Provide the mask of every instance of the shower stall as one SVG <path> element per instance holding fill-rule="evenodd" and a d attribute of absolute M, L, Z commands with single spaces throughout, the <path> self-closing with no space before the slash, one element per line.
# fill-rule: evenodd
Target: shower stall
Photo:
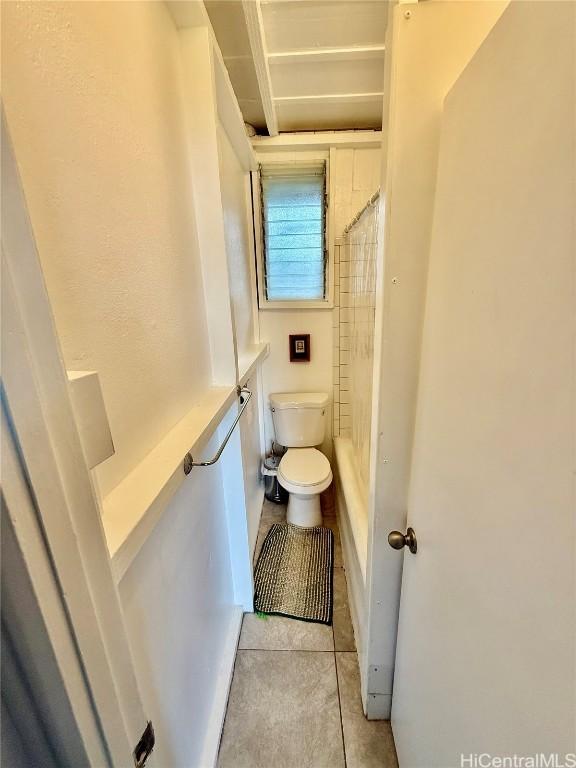
<path fill-rule="evenodd" d="M 345 230 L 345 241 L 344 248 L 347 258 L 345 270 L 348 274 L 348 308 L 349 352 L 348 375 L 350 388 L 349 393 L 350 435 L 356 467 L 362 489 L 366 489 L 369 481 L 371 411 L 372 407 L 372 385 L 374 350 L 376 252 L 378 227 L 379 195 L 377 192 L 365 207 Z"/>
<path fill-rule="evenodd" d="M 338 311 L 336 315 L 338 354 L 337 387 L 335 384 L 335 459 L 336 495 L 342 539 L 349 577 L 350 601 L 357 640 L 359 640 L 365 627 L 365 604 L 368 546 L 368 496 L 370 477 L 372 398 L 376 296 L 376 266 L 377 244 L 380 210 L 380 197 L 378 191 L 344 230 L 344 237 L 336 241 Z M 363 647 L 360 639 L 358 647 Z"/>

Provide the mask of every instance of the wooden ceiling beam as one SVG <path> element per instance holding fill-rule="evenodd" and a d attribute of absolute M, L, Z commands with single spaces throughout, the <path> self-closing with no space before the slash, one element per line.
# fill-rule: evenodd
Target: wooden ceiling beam
<path fill-rule="evenodd" d="M 274 100 L 275 103 L 293 103 L 316 102 L 333 103 L 340 102 L 354 103 L 363 102 L 378 101 L 383 98 L 383 92 L 378 92 L 356 93 L 328 94 L 299 95 L 275 97 Z"/>
<path fill-rule="evenodd" d="M 385 45 L 373 45 L 369 46 L 358 46 L 306 49 L 300 49 L 278 52 L 268 53 L 267 56 L 270 61 L 281 62 L 293 62 L 309 60 L 315 62 L 341 60 L 374 59 L 380 59 L 384 57 L 385 51 Z"/>
<path fill-rule="evenodd" d="M 332 147 L 345 148 L 381 148 L 383 137 L 382 131 L 368 130 L 341 131 L 322 131 L 312 132 L 282 133 L 273 138 L 260 136 L 253 137 L 251 141 L 254 149 L 258 152 L 270 152 L 304 150 L 326 150 Z"/>
<path fill-rule="evenodd" d="M 273 93 L 262 17 L 260 5 L 260 0 L 242 0 L 242 5 L 255 67 L 258 84 L 268 131 L 270 136 L 278 136 L 278 125 Z"/>

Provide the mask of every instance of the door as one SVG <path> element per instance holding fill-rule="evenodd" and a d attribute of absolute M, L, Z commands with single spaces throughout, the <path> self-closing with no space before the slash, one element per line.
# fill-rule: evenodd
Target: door
<path fill-rule="evenodd" d="M 10 430 L 6 404 L 2 402 L 0 409 L 2 469 L 1 528 L 1 679 L 2 727 L 0 753 L 0 764 L 11 767 L 40 766 L 47 768 L 62 766 L 107 765 L 107 757 L 72 635 L 69 630 L 64 603 L 50 564 L 50 559 L 35 512 L 33 496 L 26 480 L 26 471 Z"/>
<path fill-rule="evenodd" d="M 574 349 L 574 213 L 576 206 L 574 179 L 574 57 L 575 3 L 511 3 L 454 86 L 445 103 L 437 183 L 408 519 L 417 536 L 418 554 L 405 551 L 392 713 L 392 722 L 401 768 L 440 768 L 497 764 L 473 762 L 474 754 L 505 756 L 575 752 L 575 644 Z"/>
<path fill-rule="evenodd" d="M 2 118 L 2 384 L 1 388 L 2 486 L 3 513 L 8 521 L 3 527 L 3 538 L 13 532 L 13 547 L 2 549 L 19 565 L 22 575 L 18 579 L 15 566 L 3 571 L 3 603 L 2 608 L 3 638 L 18 638 L 17 655 L 3 657 L 9 671 L 17 658 L 21 675 L 7 692 L 3 682 L 3 694 L 32 687 L 28 692 L 38 711 L 37 721 L 47 733 L 46 744 L 57 764 L 123 767 L 135 764 L 132 752 L 146 725 L 146 718 L 124 626 L 119 597 L 113 578 L 95 493 L 85 461 L 70 400 L 67 381 L 20 180 L 6 125 Z M 32 731 L 32 719 L 26 720 L 28 704 L 12 695 L 9 723 L 20 728 L 19 736 L 26 739 Z M 15 735 L 10 745 L 18 751 L 18 740 Z M 52 708 L 43 705 L 53 697 Z"/>

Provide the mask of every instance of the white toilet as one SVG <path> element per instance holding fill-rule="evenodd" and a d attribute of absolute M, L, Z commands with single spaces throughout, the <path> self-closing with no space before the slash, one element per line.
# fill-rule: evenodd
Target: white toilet
<path fill-rule="evenodd" d="M 319 526 L 323 523 L 320 504 L 320 493 L 329 487 L 333 477 L 329 461 L 315 446 L 321 444 L 324 438 L 328 396 L 324 393 L 279 393 L 270 395 L 270 404 L 277 443 L 288 448 L 279 465 L 278 472 L 278 481 L 289 493 L 287 516 L 287 522 L 303 527 Z"/>

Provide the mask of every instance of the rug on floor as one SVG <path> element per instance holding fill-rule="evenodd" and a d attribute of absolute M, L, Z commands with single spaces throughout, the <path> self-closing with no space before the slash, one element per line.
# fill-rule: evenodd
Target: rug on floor
<path fill-rule="evenodd" d="M 303 528 L 289 524 L 273 524 L 265 539 L 255 569 L 254 611 L 329 625 L 332 624 L 334 540 L 332 531 L 326 527 Z"/>

